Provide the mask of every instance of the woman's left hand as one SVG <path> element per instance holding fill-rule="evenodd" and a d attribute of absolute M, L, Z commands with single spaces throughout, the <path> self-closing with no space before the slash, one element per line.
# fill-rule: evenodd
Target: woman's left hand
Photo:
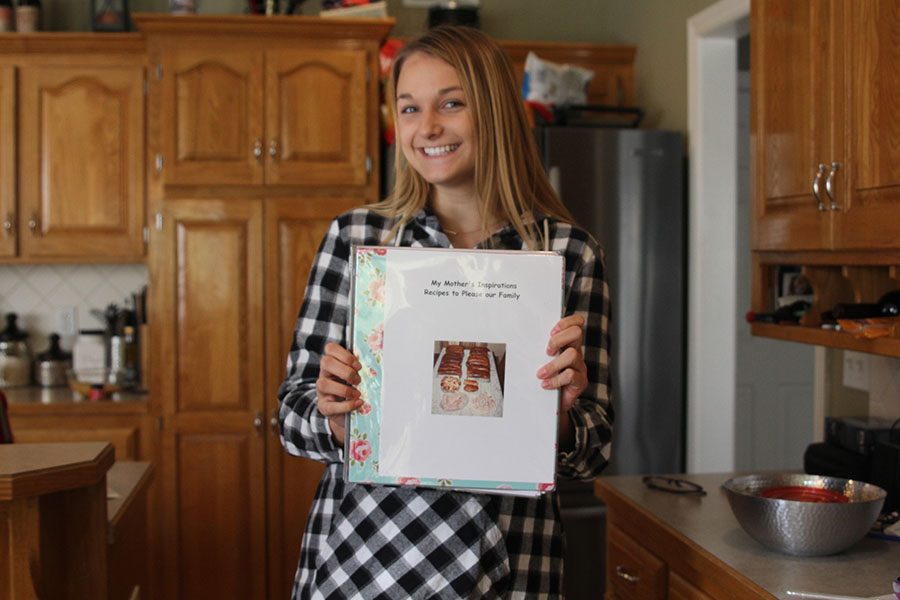
<path fill-rule="evenodd" d="M 537 375 L 544 389 L 561 389 L 560 414 L 565 415 L 588 385 L 587 369 L 582 353 L 585 319 L 580 315 L 570 315 L 561 319 L 550 332 L 550 338 L 547 349 L 547 354 L 556 356 L 538 370 Z"/>

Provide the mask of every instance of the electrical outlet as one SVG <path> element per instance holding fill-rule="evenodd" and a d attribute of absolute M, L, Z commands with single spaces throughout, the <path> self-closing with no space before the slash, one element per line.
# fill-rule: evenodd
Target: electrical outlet
<path fill-rule="evenodd" d="M 844 387 L 851 388 L 863 391 L 869 391 L 870 387 L 870 368 L 869 370 L 870 359 L 869 355 L 862 353 L 850 351 L 844 351 L 843 364 L 843 383 Z"/>
<path fill-rule="evenodd" d="M 77 307 L 65 307 L 60 309 L 57 316 L 58 318 L 58 323 L 59 335 L 64 336 L 73 336 L 78 333 L 77 324 Z"/>

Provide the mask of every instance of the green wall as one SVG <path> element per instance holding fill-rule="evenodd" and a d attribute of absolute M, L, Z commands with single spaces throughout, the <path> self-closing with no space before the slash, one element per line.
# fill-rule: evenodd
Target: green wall
<path fill-rule="evenodd" d="M 637 101 L 646 111 L 644 126 L 686 131 L 687 122 L 686 20 L 716 1 L 708 0 L 482 0 L 480 12 L 482 29 L 493 36 L 504 39 L 571 41 L 636 45 L 638 49 L 636 61 Z M 46 28 L 53 30 L 89 30 L 90 0 L 43 0 Z M 427 9 L 404 8 L 401 0 L 388 0 L 388 12 L 397 19 L 394 35 L 411 36 L 424 31 L 427 23 Z M 246 0 L 196 0 L 199 13 L 240 13 L 245 12 Z M 168 0 L 130 0 L 132 12 L 167 11 Z M 321 6 L 320 0 L 307 0 L 302 7 L 305 14 L 316 14 Z"/>

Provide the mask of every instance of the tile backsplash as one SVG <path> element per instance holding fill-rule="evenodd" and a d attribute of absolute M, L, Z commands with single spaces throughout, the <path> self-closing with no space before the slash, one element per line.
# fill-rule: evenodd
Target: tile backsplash
<path fill-rule="evenodd" d="M 75 306 L 77 314 L 76 327 L 80 329 L 94 329 L 103 327 L 103 323 L 90 314 L 91 309 L 103 309 L 112 302 L 121 307 L 125 306 L 125 300 L 147 283 L 148 277 L 146 265 L 112 265 L 80 264 L 76 265 L 0 265 L 0 315 L 15 311 L 19 316 L 18 325 L 29 333 L 29 343 L 33 353 L 42 351 L 48 347 L 47 335 L 59 331 L 59 310 Z M 71 350 L 75 336 L 63 336 L 62 343 L 64 349 Z M 1 329 L 6 326 L 3 318 Z"/>

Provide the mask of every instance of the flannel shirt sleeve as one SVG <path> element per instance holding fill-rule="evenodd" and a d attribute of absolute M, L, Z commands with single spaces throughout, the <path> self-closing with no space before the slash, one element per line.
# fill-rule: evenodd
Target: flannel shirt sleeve
<path fill-rule="evenodd" d="M 342 238 L 340 224 L 336 218 L 332 223 L 321 244 L 313 263 L 287 361 L 287 375 L 278 392 L 281 441 L 288 453 L 327 463 L 343 462 L 343 449 L 334 442 L 328 420 L 317 408 L 317 394 L 315 386 L 325 345 L 332 341 L 347 347 L 346 333 L 349 311 L 349 243 Z"/>
<path fill-rule="evenodd" d="M 605 276 L 604 257 L 590 245 L 585 245 L 580 266 L 577 270 L 567 298 L 566 315 L 579 314 L 585 318 L 585 325 L 583 355 L 587 367 L 588 385 L 568 413 L 575 436 L 575 447 L 569 452 L 561 452 L 558 457 L 558 475 L 581 480 L 589 480 L 597 476 L 609 462 L 614 414 L 610 397 L 609 340 L 609 291 Z"/>

